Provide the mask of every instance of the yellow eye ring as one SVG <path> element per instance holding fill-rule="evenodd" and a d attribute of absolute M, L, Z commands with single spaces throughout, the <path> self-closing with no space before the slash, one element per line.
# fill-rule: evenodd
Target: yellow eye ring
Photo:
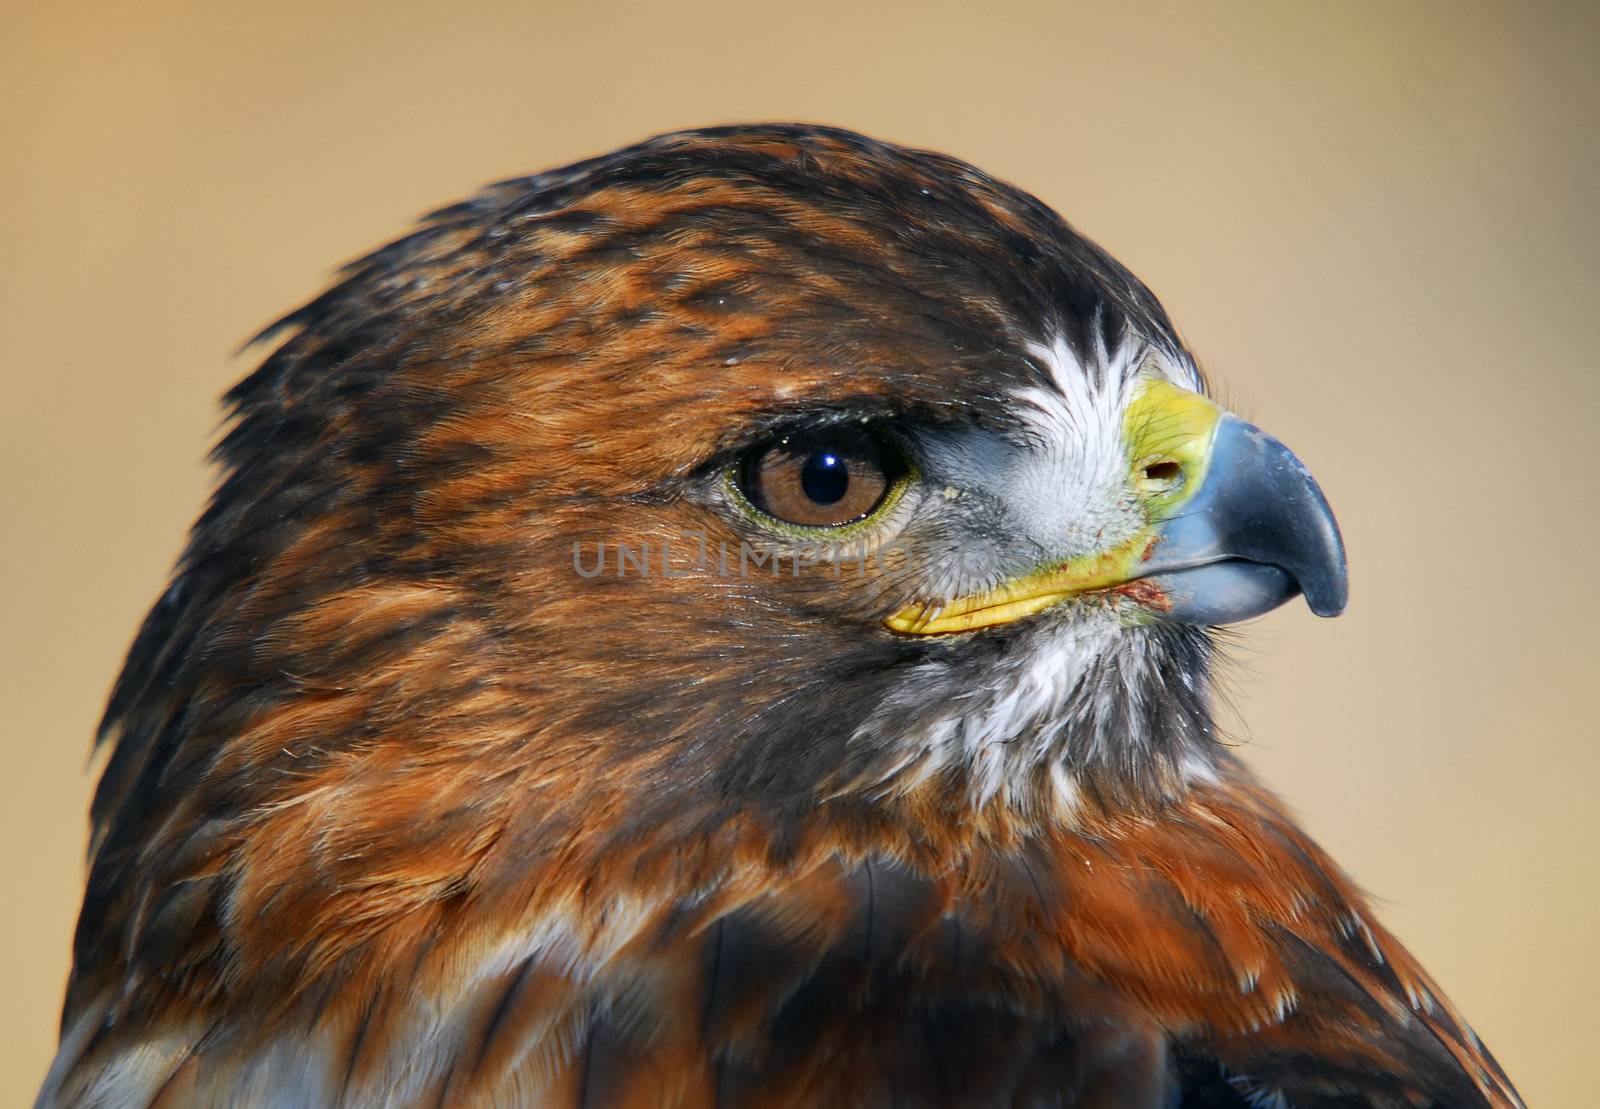
<path fill-rule="evenodd" d="M 812 433 L 798 433 L 765 443 L 724 469 L 724 483 L 733 501 L 747 518 L 764 528 L 789 537 L 817 541 L 835 541 L 854 536 L 877 525 L 890 513 L 921 474 L 906 453 L 889 439 L 856 429 L 828 430 Z M 831 515 L 840 517 L 837 523 L 828 521 Z"/>

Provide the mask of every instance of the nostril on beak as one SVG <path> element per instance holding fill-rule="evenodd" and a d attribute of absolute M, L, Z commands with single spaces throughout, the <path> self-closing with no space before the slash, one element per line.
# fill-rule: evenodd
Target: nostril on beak
<path fill-rule="evenodd" d="M 1172 492 L 1181 484 L 1183 477 L 1183 468 L 1179 462 L 1171 460 L 1161 460 L 1144 465 L 1137 471 L 1139 487 L 1146 493 L 1159 495 Z"/>

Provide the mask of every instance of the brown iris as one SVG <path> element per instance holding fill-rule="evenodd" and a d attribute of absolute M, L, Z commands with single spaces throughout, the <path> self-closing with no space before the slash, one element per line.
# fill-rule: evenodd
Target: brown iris
<path fill-rule="evenodd" d="M 755 451 L 745 461 L 738 476 L 743 493 L 757 509 L 785 523 L 808 527 L 836 527 L 862 519 L 871 513 L 883 500 L 891 485 L 883 449 L 871 434 L 863 430 L 845 429 L 787 436 Z"/>

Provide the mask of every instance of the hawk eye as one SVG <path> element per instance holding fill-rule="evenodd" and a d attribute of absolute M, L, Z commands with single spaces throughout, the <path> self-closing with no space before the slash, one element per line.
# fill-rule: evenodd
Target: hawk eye
<path fill-rule="evenodd" d="M 808 528 L 834 528 L 863 520 L 882 504 L 896 481 L 891 469 L 892 456 L 869 431 L 859 429 L 840 429 L 790 435 L 756 449 L 739 465 L 734 475 L 739 492 L 760 512 L 783 523 Z"/>

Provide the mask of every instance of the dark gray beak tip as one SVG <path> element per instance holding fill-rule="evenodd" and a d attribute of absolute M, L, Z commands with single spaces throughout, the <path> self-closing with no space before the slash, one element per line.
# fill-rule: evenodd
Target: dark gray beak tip
<path fill-rule="evenodd" d="M 1284 568 L 1293 575 L 1313 614 L 1326 618 L 1337 617 L 1347 608 L 1349 588 L 1347 555 L 1337 521 L 1319 485 L 1294 455 L 1277 440 L 1263 434 L 1274 454 L 1292 464 L 1281 467 L 1299 479 L 1287 486 L 1291 524 L 1286 522 L 1283 542 Z"/>
<path fill-rule="evenodd" d="M 1339 616 L 1347 609 L 1348 598 L 1344 580 L 1341 576 L 1339 587 L 1334 595 L 1323 593 L 1314 600 L 1311 593 L 1305 593 L 1308 606 L 1313 614 L 1319 617 L 1330 618 Z"/>

